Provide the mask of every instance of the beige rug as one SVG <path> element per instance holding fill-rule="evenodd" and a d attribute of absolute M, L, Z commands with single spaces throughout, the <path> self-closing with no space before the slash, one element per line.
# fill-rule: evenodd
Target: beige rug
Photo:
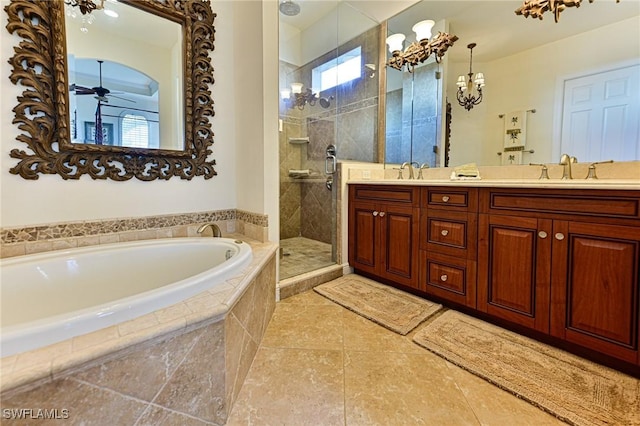
<path fill-rule="evenodd" d="M 528 401 L 568 423 L 576 425 L 640 425 L 640 380 L 594 363 L 560 350 L 501 328 L 451 310 L 445 312 L 415 334 L 413 341 L 451 362 Z"/>
<path fill-rule="evenodd" d="M 434 313 L 440 310 L 443 306 L 357 275 L 351 274 L 313 288 L 318 293 L 354 312 L 404 336 Z"/>

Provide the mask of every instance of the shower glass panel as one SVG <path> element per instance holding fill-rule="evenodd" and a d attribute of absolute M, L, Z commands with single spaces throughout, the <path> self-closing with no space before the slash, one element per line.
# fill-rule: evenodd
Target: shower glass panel
<path fill-rule="evenodd" d="M 338 260 L 337 209 L 338 179 L 334 169 L 334 160 L 352 159 L 364 161 L 376 161 L 377 97 L 378 25 L 349 5 L 338 1 L 300 1 L 301 15 L 288 16 L 280 12 L 280 131 L 279 144 L 280 166 L 280 280 L 289 278 L 335 264 Z M 302 11 L 315 18 L 313 22 L 301 19 Z"/>

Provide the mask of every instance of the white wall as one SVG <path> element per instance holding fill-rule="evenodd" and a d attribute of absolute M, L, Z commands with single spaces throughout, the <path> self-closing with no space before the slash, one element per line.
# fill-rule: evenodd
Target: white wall
<path fill-rule="evenodd" d="M 453 105 L 451 139 L 451 166 L 472 162 L 484 165 L 500 165 L 500 158 L 496 153 L 502 151 L 503 122 L 497 115 L 515 111 L 535 108 L 537 113 L 528 115 L 527 128 L 527 149 L 535 149 L 535 154 L 524 154 L 524 163 L 535 162 L 557 162 L 560 154 L 556 147 L 558 136 L 556 129 L 560 122 L 560 115 L 557 109 L 562 93 L 558 91 L 563 79 L 585 72 L 602 70 L 609 66 L 640 60 L 640 18 L 635 17 L 620 22 L 488 63 L 473 63 L 473 72 L 484 72 L 486 80 L 483 102 L 468 112 L 456 103 L 456 78 L 449 78 L 447 88 L 449 98 Z M 449 63 L 451 77 L 468 72 L 468 63 Z"/>
<path fill-rule="evenodd" d="M 277 178 L 274 183 L 267 180 L 265 168 L 272 167 L 277 171 L 277 161 L 265 160 L 265 143 L 270 144 L 277 154 L 277 144 L 272 141 L 273 137 L 265 139 L 265 109 L 263 96 L 270 91 L 274 92 L 272 103 L 277 110 L 277 65 L 272 83 L 264 84 L 262 63 L 265 56 L 272 55 L 277 64 L 277 24 L 266 32 L 271 36 L 263 41 L 262 1 L 239 2 L 214 0 L 211 5 L 216 13 L 215 49 L 212 53 L 215 83 L 212 87 L 212 94 L 215 104 L 215 115 L 212 119 L 214 138 L 213 153 L 210 158 L 216 159 L 218 175 L 209 180 L 198 178 L 188 181 L 173 179 L 166 181 L 143 182 L 136 180 L 121 182 L 102 180 L 95 181 L 86 176 L 76 181 L 64 181 L 59 175 L 40 175 L 39 180 L 29 181 L 8 172 L 17 162 L 7 154 L 13 149 L 26 149 L 26 145 L 15 140 L 20 131 L 11 122 L 14 116 L 11 110 L 22 91 L 9 81 L 10 66 L 5 59 L 0 65 L 0 186 L 1 192 L 0 227 L 14 227 L 48 223 L 193 212 L 237 208 L 257 213 L 271 214 L 273 200 L 265 201 L 265 191 L 277 192 Z M 7 15 L 3 12 L 2 33 L 0 48 L 3 58 L 10 58 L 18 38 L 5 31 Z M 276 0 L 266 0 L 265 8 L 269 4 L 277 6 Z M 0 6 L 4 9 L 9 0 L 0 0 Z M 277 126 L 277 117 L 268 126 Z M 271 218 L 272 225 L 279 222 Z"/>

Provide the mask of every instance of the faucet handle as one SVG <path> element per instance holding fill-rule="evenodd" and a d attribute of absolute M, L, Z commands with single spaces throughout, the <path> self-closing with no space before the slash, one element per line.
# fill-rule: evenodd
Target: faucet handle
<path fill-rule="evenodd" d="M 403 169 L 402 167 L 398 169 L 396 169 L 399 173 L 397 178 L 398 180 L 402 180 L 403 178 Z"/>
<path fill-rule="evenodd" d="M 534 163 L 529 163 L 530 165 L 535 166 L 542 166 L 541 173 L 539 179 L 549 179 L 548 171 L 548 167 L 544 164 Z"/>
<path fill-rule="evenodd" d="M 585 179 L 598 179 L 597 175 L 596 174 L 596 165 L 599 164 L 608 163 L 612 163 L 615 161 L 611 160 L 605 160 L 607 161 L 602 161 L 591 163 L 588 169 L 588 173 Z"/>
<path fill-rule="evenodd" d="M 423 163 L 423 164 L 419 166 L 419 171 L 417 179 L 423 179 L 423 169 L 429 168 L 429 166 L 427 163 Z"/>

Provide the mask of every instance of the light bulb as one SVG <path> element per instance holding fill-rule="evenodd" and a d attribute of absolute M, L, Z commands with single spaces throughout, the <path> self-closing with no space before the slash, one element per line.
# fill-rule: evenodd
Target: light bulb
<path fill-rule="evenodd" d="M 424 20 L 415 24 L 412 28 L 416 35 L 416 40 L 419 41 L 424 40 L 428 40 L 432 35 L 431 31 L 435 23 L 433 20 Z"/>
<path fill-rule="evenodd" d="M 395 51 L 402 51 L 403 49 L 403 43 L 405 39 L 406 38 L 404 34 L 398 33 L 399 34 L 394 34 L 388 37 L 387 36 L 386 42 L 389 47 L 389 51 L 392 53 Z"/>
<path fill-rule="evenodd" d="M 301 83 L 292 83 L 291 85 L 292 93 L 295 94 L 300 94 L 302 91 L 303 84 Z"/>

